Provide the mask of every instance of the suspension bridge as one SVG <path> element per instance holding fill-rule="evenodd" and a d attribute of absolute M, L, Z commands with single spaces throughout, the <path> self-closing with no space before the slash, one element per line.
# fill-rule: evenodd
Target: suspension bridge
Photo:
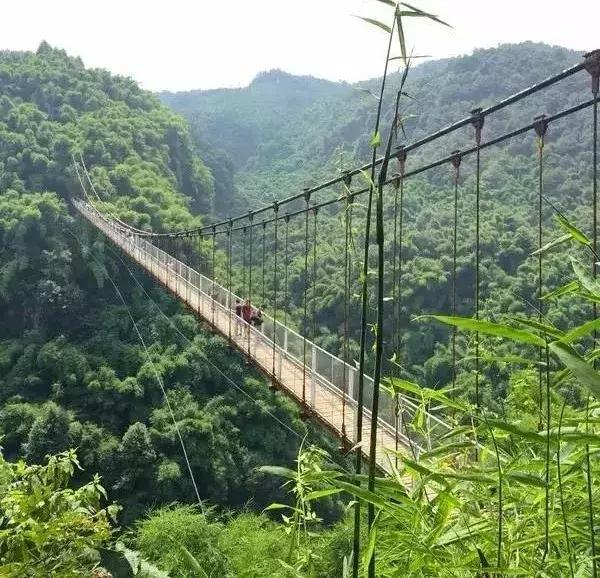
<path fill-rule="evenodd" d="M 357 446 L 367 458 L 369 454 L 363 431 L 376 430 L 376 460 L 380 470 L 391 471 L 399 448 L 417 455 L 431 448 L 435 440 L 450 429 L 445 416 L 433 407 L 407 395 L 383 391 L 378 399 L 372 394 L 379 385 L 368 375 L 364 364 L 357 366 L 350 352 L 349 305 L 352 289 L 351 236 L 350 205 L 362 195 L 373 194 L 373 184 L 352 190 L 353 179 L 373 166 L 369 164 L 346 171 L 332 179 L 271 204 L 225 220 L 185 231 L 153 232 L 139 229 L 98 208 L 92 194 L 101 202 L 82 160 L 75 164 L 84 196 L 73 201 L 75 209 L 154 279 L 252 362 L 278 389 L 299 403 L 304 416 L 317 419 L 339 437 L 347 450 Z M 398 146 L 390 156 L 397 161 L 397 172 L 388 178 L 384 173 L 383 184 L 390 190 L 386 230 L 392 292 L 385 305 L 390 327 L 386 327 L 388 353 L 396 355 L 403 344 L 398 337 L 403 321 L 420 312 L 403 298 L 403 233 L 406 227 L 405 182 L 413 177 L 448 166 L 448 191 L 453 194 L 453 223 L 449 232 L 452 248 L 448 262 L 449 292 L 441 301 L 447 309 L 437 312 L 453 316 L 470 306 L 473 317 L 479 318 L 481 310 L 481 225 L 482 213 L 481 152 L 519 138 L 536 138 L 534 164 L 538 175 L 536 227 L 541 248 L 544 234 L 544 148 L 552 125 L 593 109 L 589 117 L 591 152 L 592 245 L 597 254 L 597 126 L 600 67 L 600 50 L 585 55 L 583 61 L 491 106 L 473 110 L 468 116 L 415 142 Z M 318 235 L 317 216 L 322 212 L 340 210 L 344 246 L 339 257 L 344 273 L 344 321 L 340 330 L 341 347 L 333 354 L 317 344 L 318 337 L 315 325 Z M 457 291 L 458 261 L 457 237 L 462 170 L 466 158 L 473 158 L 473 189 L 468 191 L 476 209 L 472 255 L 474 274 L 472 294 L 462 305 Z M 542 110 L 525 125 L 497 132 L 507 117 L 496 114 L 517 106 L 521 101 L 560 83 L 569 82 L 567 102 L 572 103 L 573 92 L 582 96 L 591 76 L 591 97 L 549 114 Z M 295 218 L 303 235 L 295 245 L 297 261 L 303 263 L 300 331 L 291 328 L 288 267 L 292 259 L 288 243 L 289 225 Z M 246 322 L 235 313 L 236 301 L 259 300 L 264 319 L 260 328 Z M 466 147 L 437 156 L 433 162 L 410 166 L 411 158 L 435 155 L 447 145 L 449 137 L 466 141 Z M 459 363 L 456 331 L 450 333 L 449 362 L 454 383 Z M 479 405 L 479 339 L 475 337 L 474 367 L 476 401 Z M 258 275 L 262 275 L 260 296 L 256 295 L 256 230 L 260 236 Z M 540 253 L 534 294 L 542 296 L 543 257 Z M 265 264 L 267 257 L 274 262 L 269 282 L 265 281 Z M 215 274 L 219 255 L 224 255 L 225 265 L 221 275 Z M 200 245 L 202 241 L 212 242 L 209 259 Z M 377 158 L 374 168 L 386 166 L 390 158 Z M 496 131 L 486 139 L 486 127 L 492 125 Z M 470 144 L 460 131 L 470 129 Z M 395 374 L 394 363 L 389 362 L 389 374 Z M 412 426 L 416 418 L 423 424 L 418 429 Z M 238 271 L 244 272 L 240 287 Z M 595 277 L 597 266 L 590 264 Z"/>

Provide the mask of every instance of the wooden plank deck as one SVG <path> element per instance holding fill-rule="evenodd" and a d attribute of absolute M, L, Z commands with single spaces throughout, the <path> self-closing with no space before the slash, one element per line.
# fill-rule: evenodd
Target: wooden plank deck
<path fill-rule="evenodd" d="M 102 231 L 135 262 L 179 299 L 243 354 L 283 392 L 299 403 L 309 417 L 315 417 L 341 439 L 343 439 L 342 425 L 345 424 L 346 440 L 350 447 L 355 446 L 356 432 L 357 406 L 353 399 L 343 395 L 342 391 L 291 354 L 278 344 L 273 345 L 273 341 L 256 328 L 242 322 L 231 308 L 212 298 L 209 292 L 212 281 L 162 251 L 165 261 L 152 254 L 156 249 L 144 240 L 135 236 L 127 235 L 89 211 L 76 205 L 81 214 L 91 223 Z M 408 445 L 400 436 L 397 442 L 393 426 L 379 419 L 377 430 L 377 464 L 381 471 L 389 471 L 394 448 Z M 363 443 L 361 447 L 364 456 L 368 458 L 368 443 L 371 421 L 369 411 L 363 410 Z M 230 294 L 226 301 L 232 302 L 234 298 Z M 198 285 L 194 284 L 193 279 L 199 279 Z"/>

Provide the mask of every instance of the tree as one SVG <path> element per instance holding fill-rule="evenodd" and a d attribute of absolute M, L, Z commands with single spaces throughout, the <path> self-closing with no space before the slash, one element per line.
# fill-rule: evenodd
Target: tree
<path fill-rule="evenodd" d="M 9 578 L 20 578 L 24 576 L 35 578 L 49 578 L 88 577 L 99 561 L 98 549 L 108 543 L 112 534 L 111 521 L 115 521 L 118 507 L 113 504 L 103 508 L 101 503 L 107 496 L 96 475 L 91 482 L 76 489 L 68 488 L 69 482 L 79 465 L 74 451 L 68 451 L 49 458 L 46 465 L 27 465 L 23 462 L 7 463 L 0 452 L 0 562 L 0 575 Z"/>
<path fill-rule="evenodd" d="M 44 409 L 41 415 L 35 419 L 29 433 L 25 447 L 25 455 L 27 460 L 40 465 L 48 455 L 58 453 L 67 449 L 71 446 L 71 437 L 70 433 L 71 419 L 67 411 L 51 401 Z"/>

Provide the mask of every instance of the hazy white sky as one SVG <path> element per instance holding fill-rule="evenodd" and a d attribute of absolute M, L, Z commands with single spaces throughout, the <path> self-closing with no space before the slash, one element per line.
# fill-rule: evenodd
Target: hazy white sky
<path fill-rule="evenodd" d="M 385 51 L 385 33 L 351 16 L 355 14 L 384 18 L 391 10 L 376 0 L 173 0 L 166 1 L 148 0 L 19 0 L 2 3 L 0 49 L 34 50 L 42 39 L 82 57 L 87 66 L 107 68 L 113 72 L 133 77 L 149 90 L 176 90 L 245 85 L 260 71 L 277 67 L 296 74 L 308 74 L 329 79 L 354 81 L 380 75 Z M 503 42 L 543 41 L 585 51 L 600 47 L 600 0 L 494 0 L 409 0 L 410 4 L 435 13 L 453 25 L 453 30 L 412 18 L 407 27 L 407 44 L 418 54 L 429 54 L 437 58 L 467 53 L 478 47 L 491 47 Z"/>

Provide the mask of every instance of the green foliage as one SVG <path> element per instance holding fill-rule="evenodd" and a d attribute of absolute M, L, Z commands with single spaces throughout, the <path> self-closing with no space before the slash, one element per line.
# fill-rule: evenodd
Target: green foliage
<path fill-rule="evenodd" d="M 147 518 L 138 522 L 135 543 L 137 549 L 147 558 L 172 575 L 186 577 L 194 577 L 198 576 L 187 555 L 182 555 L 182 547 L 194 556 L 198 556 L 201 569 L 209 576 L 226 576 L 227 568 L 227 559 L 218 549 L 219 525 L 211 523 L 193 507 L 164 507 Z"/>
<path fill-rule="evenodd" d="M 5 461 L 0 452 L 0 576 L 19 578 L 26 576 L 43 578 L 48 577 L 88 577 L 99 562 L 98 549 L 108 543 L 112 535 L 111 520 L 115 519 L 118 508 L 113 504 L 103 509 L 102 502 L 107 496 L 96 475 L 92 481 L 76 489 L 69 488 L 69 483 L 79 465 L 74 452 L 70 451 L 49 457 L 46 465 L 27 465 L 23 462 L 10 463 Z"/>
<path fill-rule="evenodd" d="M 453 427 L 429 449 L 416 455 L 407 446 L 390 452 L 392 476 L 375 479 L 373 492 L 365 488 L 365 477 L 324 468 L 322 453 L 310 447 L 299 458 L 299 463 L 310 463 L 312 492 L 308 494 L 293 490 L 304 483 L 305 470 L 266 469 L 284 478 L 297 499 L 295 510 L 302 511 L 313 501 L 334 492 L 346 491 L 353 499 L 373 505 L 378 510 L 360 563 L 366 569 L 373 554 L 377 559 L 377 576 L 395 576 L 399 567 L 405 576 L 524 575 L 553 577 L 595 575 L 597 560 L 595 541 L 599 484 L 597 479 L 599 434 L 598 427 L 599 396 L 595 345 L 586 338 L 597 325 L 596 319 L 565 330 L 522 317 L 499 323 L 458 317 L 434 316 L 439 321 L 469 332 L 479 332 L 514 342 L 536 365 L 539 353 L 531 345 L 549 349 L 551 366 L 541 368 L 543 388 L 538 388 L 538 374 L 530 369 L 514 371 L 508 380 L 506 403 L 500 411 L 477 407 L 461 399 L 457 390 L 434 391 L 404 380 L 390 378 L 388 387 L 441 407 Z M 577 261 L 573 260 L 573 275 L 579 284 L 577 289 L 560 297 L 568 303 L 578 299 L 594 302 L 600 300 L 600 289 Z M 406 427 L 427 436 L 426 426 L 416 415 Z M 567 381 L 572 389 L 581 389 L 588 400 L 585 406 L 563 387 Z M 306 542 L 295 546 L 300 553 Z M 582 242 L 573 234 L 574 243 Z"/>
<path fill-rule="evenodd" d="M 46 456 L 75 446 L 85 471 L 75 471 L 76 484 L 86 484 L 92 472 L 99 472 L 112 496 L 123 504 L 121 523 L 128 524 L 158 503 L 196 502 L 178 438 L 154 372 L 122 306 L 117 305 L 109 276 L 121 289 L 149 347 L 151 358 L 166 388 L 203 498 L 222 505 L 241 506 L 254 497 L 256 509 L 264 506 L 278 490 L 275 481 L 260 480 L 253 468 L 262 463 L 292 463 L 298 442 L 288 430 L 273 430 L 272 413 L 302 433 L 306 430 L 291 404 L 270 392 L 264 381 L 246 370 L 220 339 L 206 337 L 197 321 L 146 279 L 142 284 L 177 328 L 195 340 L 186 343 L 140 291 L 102 236 L 70 216 L 67 200 L 81 188 L 72 166 L 72 156 L 82 156 L 100 199 L 97 205 L 139 227 L 158 230 L 188 227 L 201 223 L 198 213 L 212 214 L 215 190 L 223 192 L 232 168 L 217 152 L 206 150 L 220 183 L 194 152 L 186 123 L 129 79 L 112 76 L 107 71 L 86 69 L 80 61 L 44 43 L 36 53 L 0 52 L 0 319 L 0 429 L 7 458 L 42 463 Z M 240 395 L 214 366 L 236 381 L 257 402 Z"/>
<path fill-rule="evenodd" d="M 249 512 L 243 512 L 226 520 L 219 538 L 218 543 L 220 550 L 227 556 L 232 575 L 241 578 L 260 578 L 264 576 L 286 576 L 284 569 L 278 560 L 282 554 L 282 543 L 283 535 L 282 528 L 264 516 L 258 516 Z"/>
<path fill-rule="evenodd" d="M 339 171 L 369 160 L 373 133 L 373 94 L 379 84 L 377 79 L 355 85 L 324 83 L 316 79 L 273 73 L 262 76 L 244 89 L 166 94 L 160 98 L 189 119 L 196 141 L 223 149 L 235 165 L 236 204 L 229 212 L 242 212 L 301 191 L 303 187 L 329 179 Z M 414 315 L 451 312 L 453 196 L 453 169 L 449 164 L 405 180 L 404 188 L 401 309 L 396 323 L 400 330 L 398 351 L 392 351 L 394 323 L 386 323 L 384 339 L 387 359 L 395 355 L 404 378 L 440 388 L 452 381 L 450 336 L 452 332 L 438 324 L 416 325 Z M 534 133 L 486 150 L 482 163 L 481 214 L 481 315 L 497 323 L 505 313 L 529 315 L 536 298 L 536 266 L 528 256 L 536 250 L 537 167 Z M 399 135 L 399 143 L 412 142 L 466 116 L 475 105 L 486 106 L 580 61 L 580 53 L 541 44 L 527 43 L 477 51 L 472 55 L 412 66 L 404 91 L 413 98 L 404 102 L 401 113 L 406 136 Z M 568 123 L 552 123 L 545 138 L 545 196 L 569 218 L 581 224 L 582 240 L 590 236 L 590 154 L 579 135 L 590 135 L 588 114 L 571 116 Z M 343 258 L 345 247 L 343 208 L 329 208 L 319 211 L 317 236 L 316 313 L 317 344 L 338 355 L 343 352 L 344 310 L 344 281 Z M 461 166 L 458 206 L 459 222 L 457 272 L 458 315 L 469 316 L 473 310 L 475 216 L 473 159 L 466 156 Z M 581 75 L 551 88 L 485 120 L 484 139 L 528 123 L 540 112 L 550 114 L 589 97 L 589 87 Z M 303 323 L 304 265 L 304 225 L 302 217 L 290 221 L 289 248 L 288 324 L 310 336 L 313 322 Z M 360 321 L 360 265 L 356 247 L 362 246 L 365 215 L 364 196 L 355 198 L 349 209 L 352 223 L 350 312 L 351 358 L 356 360 Z M 409 153 L 407 171 L 473 145 L 472 131 L 464 130 Z M 392 317 L 394 191 L 391 186 L 384 191 L 386 319 Z M 507 377 L 506 368 L 488 362 L 480 383 L 482 394 L 493 400 L 503 394 L 501 382 Z M 586 306 L 576 301 L 566 305 L 551 299 L 548 314 L 553 323 L 580 322 L 586 313 Z M 544 284 L 569 274 L 564 252 L 544 257 Z M 392 125 L 395 93 L 401 83 L 401 74 L 391 73 L 384 97 L 382 127 Z M 273 297 L 273 227 L 267 226 L 266 309 Z M 550 204 L 543 204 L 544 245 L 565 229 L 555 221 Z M 241 269 L 243 250 L 249 239 L 238 231 L 233 236 L 233 267 Z M 342 186 L 315 194 L 314 202 L 344 195 Z M 472 341 L 459 338 L 458 358 L 472 356 Z M 468 387 L 471 365 L 464 363 L 458 381 Z M 262 300 L 263 282 L 258 273 L 253 298 Z M 354 192 L 368 183 L 356 176 L 349 187 Z M 244 293 L 241 276 L 233 278 L 237 293 Z M 369 302 L 369 323 L 374 321 L 375 302 Z M 278 280 L 284 275 L 283 258 L 278 259 Z M 255 250 L 254 265 L 260 267 L 260 251 Z M 386 142 L 388 133 L 381 129 L 380 142 Z M 260 227 L 255 235 L 255 244 L 260 243 Z M 368 335 L 369 352 L 375 336 Z M 508 345 L 503 355 L 515 354 Z M 253 139 L 239 137 L 249 131 Z M 293 98 L 301 90 L 303 100 Z M 280 227 L 280 258 L 283 245 Z M 221 279 L 225 269 L 217 267 Z M 238 148 L 249 146 L 245 154 Z"/>

